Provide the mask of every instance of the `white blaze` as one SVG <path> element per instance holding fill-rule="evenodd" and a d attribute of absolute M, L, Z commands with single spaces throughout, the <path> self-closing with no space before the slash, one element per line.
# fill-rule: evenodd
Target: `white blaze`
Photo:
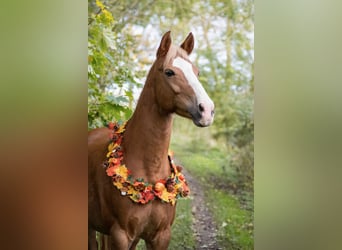
<path fill-rule="evenodd" d="M 193 70 L 191 63 L 190 63 L 182 58 L 178 57 L 173 60 L 173 66 L 179 68 L 183 73 L 189 84 L 192 88 L 194 91 L 197 98 L 198 104 L 202 105 L 204 109 L 203 116 L 203 122 L 205 123 L 212 122 L 212 112 L 214 108 L 214 104 L 199 81 Z"/>

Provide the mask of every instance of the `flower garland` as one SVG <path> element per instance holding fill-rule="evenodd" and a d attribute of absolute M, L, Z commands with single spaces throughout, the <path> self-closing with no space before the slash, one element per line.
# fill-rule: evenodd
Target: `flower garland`
<path fill-rule="evenodd" d="M 176 199 L 188 196 L 190 191 L 184 176 L 181 172 L 181 167 L 174 164 L 170 154 L 169 158 L 171 170 L 171 175 L 165 179 L 160 180 L 153 184 L 146 182 L 141 178 L 134 179 L 131 174 L 131 173 L 122 162 L 123 162 L 123 150 L 121 146 L 126 123 L 121 125 L 118 123 L 109 123 L 108 127 L 111 131 L 111 142 L 108 147 L 107 160 L 105 163 L 106 171 L 108 176 L 112 177 L 113 185 L 120 191 L 122 196 L 127 196 L 135 202 L 145 204 L 155 199 L 175 205 Z"/>

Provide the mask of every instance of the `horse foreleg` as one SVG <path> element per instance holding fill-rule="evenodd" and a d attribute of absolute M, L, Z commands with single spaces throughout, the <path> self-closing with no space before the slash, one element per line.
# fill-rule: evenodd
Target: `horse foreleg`
<path fill-rule="evenodd" d="M 158 232 L 156 236 L 155 236 L 153 240 L 146 240 L 146 246 L 148 250 L 167 250 L 168 248 L 171 236 L 171 228 L 168 228 L 163 231 Z"/>
<path fill-rule="evenodd" d="M 118 225 L 114 224 L 111 229 L 110 231 L 110 235 L 111 247 L 110 249 L 115 250 L 125 250 L 129 249 L 130 243 L 133 242 L 129 240 L 126 232 L 119 227 Z"/>
<path fill-rule="evenodd" d="M 97 250 L 96 232 L 96 231 L 92 229 L 88 229 L 88 249 L 91 250 Z"/>
<path fill-rule="evenodd" d="M 139 238 L 134 241 L 129 249 L 130 250 L 135 250 L 137 245 L 138 244 L 140 239 Z"/>

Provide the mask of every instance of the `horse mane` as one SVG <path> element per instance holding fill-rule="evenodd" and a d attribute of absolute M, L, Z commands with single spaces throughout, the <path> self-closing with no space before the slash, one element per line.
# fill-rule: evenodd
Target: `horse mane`
<path fill-rule="evenodd" d="M 172 44 L 171 45 L 164 61 L 163 65 L 164 69 L 167 65 L 170 65 L 173 60 L 174 59 L 178 56 L 179 56 L 185 59 L 188 59 L 188 55 L 186 51 L 183 49 L 179 47 Z"/>

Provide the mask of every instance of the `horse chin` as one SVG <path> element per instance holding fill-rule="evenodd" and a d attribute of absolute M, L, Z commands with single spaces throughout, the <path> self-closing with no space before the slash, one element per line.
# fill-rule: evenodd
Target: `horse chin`
<path fill-rule="evenodd" d="M 176 112 L 177 114 L 181 116 L 189 119 L 193 121 L 194 124 L 199 127 L 207 127 L 211 125 L 212 123 L 212 121 L 205 121 L 202 116 L 198 113 L 182 112 Z"/>
<path fill-rule="evenodd" d="M 195 125 L 199 127 L 207 127 L 202 124 L 197 120 L 193 120 L 195 119 L 192 120 Z"/>
<path fill-rule="evenodd" d="M 199 127 L 206 127 L 210 126 L 213 122 L 213 117 L 210 119 L 205 119 L 205 117 L 203 117 L 200 113 L 196 112 L 197 113 L 190 113 L 191 117 L 192 120 L 195 125 Z"/>
<path fill-rule="evenodd" d="M 205 120 L 199 112 L 193 112 L 180 109 L 178 109 L 174 112 L 177 114 L 185 118 L 187 118 L 193 121 L 194 124 L 198 127 L 207 127 L 211 125 L 213 121 L 213 119 L 209 120 Z"/>
<path fill-rule="evenodd" d="M 192 119 L 194 124 L 199 127 L 207 127 L 211 125 L 212 123 L 212 121 L 204 122 L 202 120 L 198 120 Z"/>

